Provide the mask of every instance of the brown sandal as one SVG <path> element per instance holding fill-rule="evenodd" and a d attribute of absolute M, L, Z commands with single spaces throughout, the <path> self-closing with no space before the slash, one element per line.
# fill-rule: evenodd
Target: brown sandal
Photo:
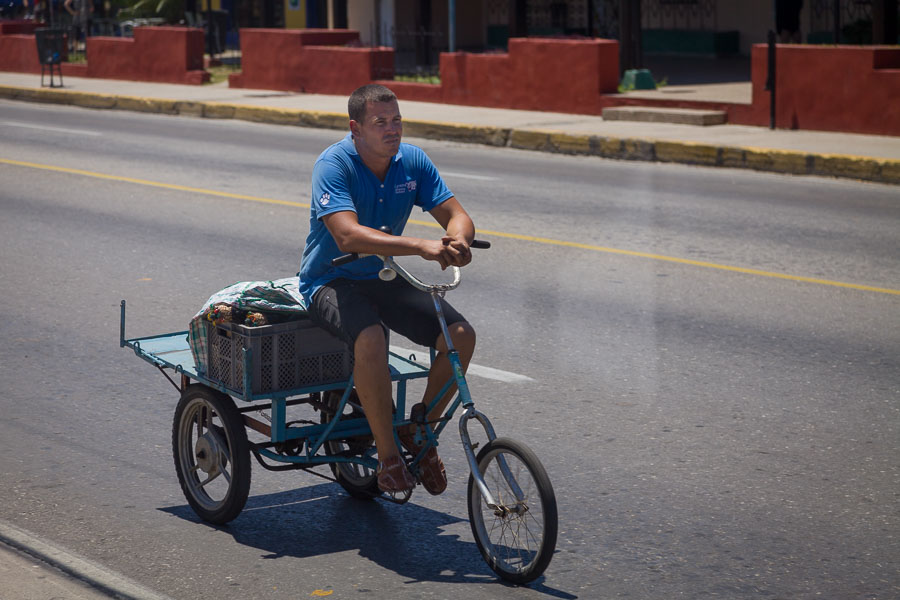
<path fill-rule="evenodd" d="M 427 451 L 419 464 L 419 478 L 423 486 L 428 493 L 432 495 L 438 495 L 445 491 L 447 484 L 445 468 L 441 458 L 437 454 L 436 448 L 432 446 Z M 414 434 L 410 433 L 397 434 L 402 444 L 413 456 L 417 456 L 421 450 L 421 446 L 416 445 L 414 439 Z"/>
<path fill-rule="evenodd" d="M 377 472 L 377 483 L 379 488 L 383 491 L 388 493 L 403 492 L 410 490 L 415 487 L 415 480 L 409 472 L 403 460 L 398 454 L 383 461 L 379 461 Z"/>

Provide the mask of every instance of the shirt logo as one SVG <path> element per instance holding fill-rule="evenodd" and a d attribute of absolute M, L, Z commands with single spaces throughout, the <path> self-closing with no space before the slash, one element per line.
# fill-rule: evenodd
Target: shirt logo
<path fill-rule="evenodd" d="M 320 204 L 323 206 L 327 206 L 330 200 L 330 194 L 326 192 L 324 193 L 323 193 L 319 200 Z"/>
<path fill-rule="evenodd" d="M 408 179 L 405 183 L 400 183 L 395 185 L 394 194 L 402 194 L 408 192 L 414 192 L 417 188 L 417 181 Z"/>

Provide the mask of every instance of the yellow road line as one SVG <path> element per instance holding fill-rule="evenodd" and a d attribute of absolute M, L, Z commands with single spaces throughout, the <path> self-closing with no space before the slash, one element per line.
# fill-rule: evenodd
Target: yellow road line
<path fill-rule="evenodd" d="M 669 256 L 593 245 L 570 241 L 504 232 L 478 229 L 479 236 L 496 237 L 548 245 L 642 258 L 764 277 L 893 295 L 900 295 L 900 290 L 873 286 L 779 273 Z M 309 208 L 310 204 L 212 190 L 106 174 L 83 170 L 0 158 L 0 164 L 5 164 L 79 175 L 96 178 L 219 197 L 301 208 Z M 421 226 L 439 228 L 436 222 L 410 219 L 409 223 Z"/>
<path fill-rule="evenodd" d="M 78 169 L 0 158 L 0 163 L 79 175 L 101 179 L 135 184 L 186 192 L 264 203 L 304 208 L 310 208 L 309 204 L 295 202 L 212 190 L 179 185 L 122 176 L 111 175 Z"/>

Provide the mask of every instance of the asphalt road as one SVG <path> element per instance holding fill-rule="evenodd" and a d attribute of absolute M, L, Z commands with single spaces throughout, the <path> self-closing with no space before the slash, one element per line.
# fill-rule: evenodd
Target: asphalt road
<path fill-rule="evenodd" d="M 441 497 L 418 493 L 407 506 L 352 501 L 335 485 L 306 474 L 277 474 L 255 469 L 248 508 L 226 528 L 200 523 L 182 497 L 172 464 L 170 435 L 177 392 L 151 366 L 118 347 L 119 299 L 128 299 L 128 336 L 180 331 L 211 293 L 237 280 L 283 278 L 296 272 L 308 221 L 309 181 L 313 159 L 339 132 L 0 102 L 0 278 L 3 296 L 0 320 L 0 519 L 175 599 L 298 598 L 328 594 L 335 598 L 894 598 L 900 595 L 900 294 L 900 201 L 895 187 L 822 179 L 568 157 L 422 141 L 493 249 L 478 253 L 451 299 L 479 330 L 475 363 L 532 378 L 519 384 L 472 376 L 472 392 L 500 434 L 526 441 L 542 459 L 555 486 L 560 512 L 559 549 L 544 578 L 526 589 L 501 585 L 481 560 L 466 521 L 466 466 L 457 440 L 441 439 L 451 484 Z M 410 235 L 438 235 L 425 215 L 414 214 Z"/>

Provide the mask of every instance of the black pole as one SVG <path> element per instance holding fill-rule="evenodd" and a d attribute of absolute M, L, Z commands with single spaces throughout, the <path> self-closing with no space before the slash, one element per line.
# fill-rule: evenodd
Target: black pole
<path fill-rule="evenodd" d="M 841 4 L 840 0 L 833 0 L 833 26 L 834 44 L 840 44 L 840 4 Z"/>
<path fill-rule="evenodd" d="M 873 43 L 877 45 L 887 44 L 892 45 L 897 43 L 898 10 L 898 3 L 894 0 L 875 0 L 872 5 L 873 19 Z"/>
<path fill-rule="evenodd" d="M 768 33 L 768 46 L 767 77 L 765 89 L 770 92 L 770 129 L 775 129 L 776 117 L 776 33 L 771 30 Z"/>
<path fill-rule="evenodd" d="M 588 0 L 588 29 L 587 33 L 588 37 L 592 38 L 596 37 L 595 34 L 594 24 L 595 4 L 594 0 Z"/>
<path fill-rule="evenodd" d="M 212 49 L 212 17 L 211 0 L 207 0 L 206 23 L 206 44 L 207 52 L 211 59 L 213 54 Z"/>
<path fill-rule="evenodd" d="M 620 72 L 624 74 L 626 70 L 642 68 L 641 25 L 641 3 L 630 0 L 620 0 L 619 6 L 620 40 Z"/>

